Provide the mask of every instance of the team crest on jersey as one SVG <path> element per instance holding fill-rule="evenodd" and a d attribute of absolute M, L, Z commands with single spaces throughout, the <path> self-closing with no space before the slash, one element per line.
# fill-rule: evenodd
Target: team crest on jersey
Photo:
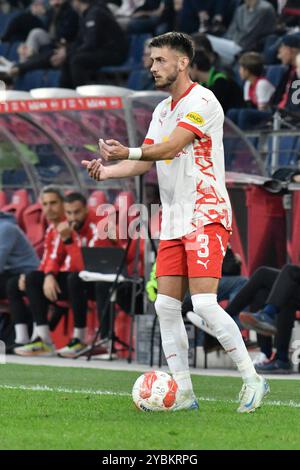
<path fill-rule="evenodd" d="M 200 126 L 204 125 L 205 124 L 205 120 L 200 114 L 193 112 L 189 112 L 185 117 L 190 121 Z"/>

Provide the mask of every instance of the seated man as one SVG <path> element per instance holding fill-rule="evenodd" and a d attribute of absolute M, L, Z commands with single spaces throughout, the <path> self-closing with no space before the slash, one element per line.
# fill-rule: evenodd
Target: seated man
<path fill-rule="evenodd" d="M 74 358 L 86 352 L 87 348 L 83 347 L 81 351 L 78 341 L 78 336 L 80 329 L 85 327 L 87 306 L 88 300 L 96 300 L 98 316 L 99 315 L 101 344 L 103 345 L 101 349 L 97 348 L 97 355 L 103 354 L 102 358 L 106 357 L 107 352 L 106 347 L 108 343 L 110 332 L 110 318 L 109 311 L 107 307 L 107 300 L 112 283 L 102 281 L 96 282 L 85 282 L 75 273 L 69 276 L 69 293 L 73 311 L 75 324 L 77 327 L 74 331 L 74 338 L 63 348 L 58 351 L 60 357 Z M 101 228 L 98 224 L 98 233 L 102 232 L 106 235 L 106 239 L 97 240 L 94 246 L 99 246 L 120 247 L 126 250 L 128 238 L 122 239 L 120 235 L 128 230 L 127 221 L 123 221 L 125 225 L 119 231 L 120 221 L 124 215 L 124 211 L 118 205 L 106 219 L 102 219 Z M 132 285 L 131 283 L 123 283 L 118 287 L 116 303 L 126 312 L 130 314 Z M 126 266 L 129 276 L 133 274 L 138 240 L 132 239 L 127 253 Z M 140 254 L 138 262 L 138 269 L 141 276 L 143 272 L 143 245 L 140 241 Z M 137 296 L 137 310 L 142 308 L 141 296 Z M 82 339 L 83 332 L 80 337 Z"/>
<path fill-rule="evenodd" d="M 15 219 L 13 215 L 8 213 L 0 212 L 0 299 L 7 299 L 7 289 L 10 282 L 14 282 L 18 283 L 20 277 L 37 268 L 38 264 L 38 258 L 33 248 L 22 230 L 18 227 Z M 23 326 L 27 331 L 28 324 L 32 323 L 32 320 L 27 309 L 25 313 L 24 325 L 16 325 L 16 333 L 17 339 L 28 340 L 28 336 L 23 336 Z M 13 299 L 15 306 L 18 302 L 17 299 Z M 5 338 L 0 338 L 1 339 L 5 340 Z"/>
<path fill-rule="evenodd" d="M 233 302 L 229 309 L 242 309 L 248 298 L 264 286 L 268 286 L 269 294 L 262 305 L 263 309 L 254 314 L 243 312 L 240 315 L 241 322 L 247 329 L 252 329 L 265 336 L 270 336 L 275 335 L 276 353 L 271 357 L 271 349 L 269 349 L 267 357 L 272 360 L 267 360 L 255 366 L 257 370 L 267 373 L 287 373 L 292 371 L 292 366 L 289 360 L 289 345 L 296 312 L 300 307 L 300 296 L 299 292 L 300 280 L 300 267 L 292 264 L 288 264 L 280 271 L 269 268 L 261 268 L 256 271 L 248 283 Z M 270 346 L 271 342 L 268 337 L 266 341 Z"/>
<path fill-rule="evenodd" d="M 11 345 L 12 352 L 15 347 L 22 346 L 29 342 L 28 317 L 32 319 L 32 315 L 25 301 L 26 294 L 25 289 L 25 275 L 37 268 L 38 262 L 28 270 L 20 275 L 8 279 L 7 288 L 7 295 L 15 328 L 15 344 Z M 43 213 L 48 223 L 48 227 L 45 235 L 44 244 L 43 256 L 38 268 L 42 272 L 47 272 L 49 264 L 51 261 L 51 255 L 55 241 L 58 235 L 56 229 L 59 223 L 64 219 L 63 194 L 57 186 L 50 185 L 43 188 L 40 198 L 42 206 Z"/>
<path fill-rule="evenodd" d="M 57 224 L 55 228 L 56 232 L 50 250 L 46 251 L 39 271 L 33 271 L 26 276 L 26 294 L 29 300 L 29 306 L 36 324 L 37 337 L 30 343 L 14 349 L 16 354 L 26 356 L 36 355 L 49 356 L 54 354 L 54 348 L 51 340 L 47 315 L 49 305 L 61 300 L 71 300 L 71 304 L 74 309 L 75 320 L 74 337 L 76 341 L 76 348 L 82 350 L 85 346 L 83 342 L 85 324 L 77 324 L 76 317 L 76 308 L 80 308 L 80 295 L 70 290 L 70 279 L 83 269 L 83 263 L 80 248 L 83 244 L 93 246 L 97 237 L 96 217 L 94 213 L 88 211 L 85 197 L 79 193 L 70 193 L 65 199 L 64 205 L 66 220 Z"/>

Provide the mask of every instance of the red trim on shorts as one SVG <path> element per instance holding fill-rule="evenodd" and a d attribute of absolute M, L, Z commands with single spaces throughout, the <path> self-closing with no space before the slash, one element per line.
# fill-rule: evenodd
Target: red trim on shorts
<path fill-rule="evenodd" d="M 177 126 L 180 127 L 184 128 L 192 132 L 197 135 L 197 136 L 201 138 L 205 136 L 205 134 L 203 133 L 195 127 L 187 123 L 183 122 L 179 122 Z"/>

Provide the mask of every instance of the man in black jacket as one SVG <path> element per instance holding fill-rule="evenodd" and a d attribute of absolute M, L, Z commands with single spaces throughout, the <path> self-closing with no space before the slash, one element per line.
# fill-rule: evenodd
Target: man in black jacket
<path fill-rule="evenodd" d="M 17 64 L 10 70 L 9 75 L 13 76 L 17 76 L 36 69 L 48 69 L 56 66 L 52 62 L 52 58 L 56 53 L 56 48 L 64 44 L 64 48 L 69 43 L 75 40 L 78 30 L 78 15 L 71 6 L 68 0 L 50 0 L 50 8 L 47 16 L 46 27 L 48 30 L 50 37 L 50 42 L 48 46 L 39 52 L 33 55 L 24 62 Z"/>
<path fill-rule="evenodd" d="M 69 50 L 65 49 L 65 57 L 63 61 L 62 73 L 60 86 L 73 88 L 91 82 L 95 74 L 100 67 L 118 65 L 126 60 L 128 52 L 128 42 L 125 34 L 104 2 L 91 0 L 73 0 L 72 4 L 74 9 L 78 12 L 81 18 L 79 34 L 76 41 Z"/>

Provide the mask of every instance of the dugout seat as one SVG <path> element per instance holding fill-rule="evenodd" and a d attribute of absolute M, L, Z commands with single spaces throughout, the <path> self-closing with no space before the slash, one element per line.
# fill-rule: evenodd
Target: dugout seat
<path fill-rule="evenodd" d="M 88 198 L 88 202 L 87 203 L 88 207 L 96 212 L 98 207 L 103 204 L 109 203 L 108 202 L 106 195 L 104 191 L 100 191 L 96 190 L 95 192 L 94 190 Z"/>
<path fill-rule="evenodd" d="M 46 227 L 47 225 L 46 220 L 43 214 L 42 207 L 40 203 L 35 203 L 26 208 L 23 214 L 23 218 L 24 228 L 28 238 L 32 244 L 36 251 L 39 256 L 41 256 L 43 251 L 43 244 Z"/>
<path fill-rule="evenodd" d="M 0 207 L 1 211 L 3 206 L 4 207 L 6 204 L 7 206 L 7 199 L 6 195 L 4 191 L 0 191 Z"/>
<path fill-rule="evenodd" d="M 29 197 L 27 192 L 24 188 L 19 190 L 15 191 L 12 197 L 11 203 L 6 205 L 2 207 L 2 211 L 7 212 L 13 213 L 15 215 L 17 222 L 22 229 L 24 229 L 23 215 L 24 211 L 29 204 Z"/>

